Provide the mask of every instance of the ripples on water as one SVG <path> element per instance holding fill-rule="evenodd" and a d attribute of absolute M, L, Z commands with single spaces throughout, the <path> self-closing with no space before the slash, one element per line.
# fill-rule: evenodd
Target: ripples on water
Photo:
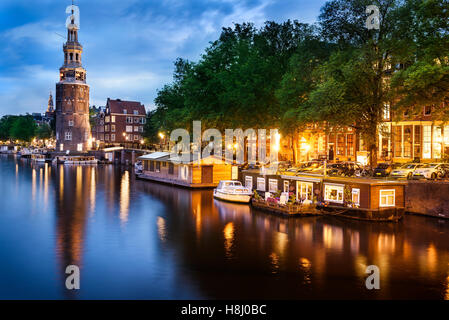
<path fill-rule="evenodd" d="M 281 299 L 346 298 L 406 298 L 449 299 L 449 221 L 407 215 L 399 224 L 379 224 L 321 217 L 286 219 L 251 210 L 249 206 L 221 202 L 213 199 L 211 191 L 193 191 L 135 180 L 131 171 L 112 166 L 80 167 L 38 165 L 3 155 L 0 159 L 0 298 L 51 299 L 147 299 L 258 298 Z M 65 267 L 72 264 L 81 266 L 81 290 L 75 293 L 64 290 Z M 366 265 L 377 264 L 381 271 L 380 291 L 365 290 Z"/>

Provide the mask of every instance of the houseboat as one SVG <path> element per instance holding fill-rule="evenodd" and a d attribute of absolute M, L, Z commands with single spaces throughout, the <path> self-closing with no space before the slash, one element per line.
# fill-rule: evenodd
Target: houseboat
<path fill-rule="evenodd" d="M 230 202 L 244 203 L 248 203 L 251 201 L 252 193 L 251 189 L 242 186 L 242 183 L 239 181 L 220 181 L 220 182 L 216 189 L 214 189 L 214 198 Z"/>
<path fill-rule="evenodd" d="M 324 178 L 322 191 L 321 201 L 318 207 L 329 214 L 358 220 L 381 221 L 398 221 L 404 216 L 405 210 L 405 193 L 406 181 L 390 181 L 365 178 L 338 178 Z"/>
<path fill-rule="evenodd" d="M 405 210 L 405 203 L 404 192 L 407 181 L 390 181 L 365 178 L 355 178 L 325 177 L 321 175 L 303 174 L 294 176 L 284 175 L 263 175 L 259 170 L 242 170 L 241 181 L 245 186 L 255 191 L 255 197 L 252 203 L 255 207 L 278 213 L 289 215 L 296 214 L 301 216 L 301 212 L 315 214 L 317 210 L 323 214 L 361 220 L 378 221 L 398 221 L 403 217 Z M 284 200 L 288 195 L 288 201 Z"/>
<path fill-rule="evenodd" d="M 172 159 L 169 152 L 157 152 L 139 157 L 138 160 L 142 162 L 143 166 L 142 173 L 136 176 L 141 179 L 164 183 L 191 188 L 216 188 L 221 180 L 234 180 L 238 178 L 238 172 L 235 167 L 220 158 L 213 156 L 198 159 L 198 154 L 190 154 L 184 157 Z"/>
<path fill-rule="evenodd" d="M 31 159 L 33 162 L 40 163 L 45 163 L 46 161 L 46 156 L 43 154 L 31 154 Z"/>
<path fill-rule="evenodd" d="M 52 163 L 54 164 L 75 165 L 97 165 L 99 161 L 93 156 L 58 156 L 53 159 Z"/>

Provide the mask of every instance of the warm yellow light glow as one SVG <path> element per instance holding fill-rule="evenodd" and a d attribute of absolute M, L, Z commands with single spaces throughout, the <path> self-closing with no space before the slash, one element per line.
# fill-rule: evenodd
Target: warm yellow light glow
<path fill-rule="evenodd" d="M 144 140 L 142 140 L 139 142 L 143 145 L 144 144 Z"/>
<path fill-rule="evenodd" d="M 165 135 L 161 132 L 160 131 L 159 136 L 162 140 L 163 139 L 165 138 Z"/>

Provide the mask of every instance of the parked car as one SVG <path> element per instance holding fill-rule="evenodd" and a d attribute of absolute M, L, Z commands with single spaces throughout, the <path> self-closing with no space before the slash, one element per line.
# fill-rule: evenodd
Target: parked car
<path fill-rule="evenodd" d="M 445 177 L 449 172 L 449 168 L 447 164 L 431 163 L 433 164 L 425 164 L 421 167 L 415 170 L 413 174 L 413 179 L 419 179 L 423 178 L 430 179 L 435 180 L 433 179 L 441 178 Z"/>
<path fill-rule="evenodd" d="M 398 167 L 396 164 L 388 163 L 379 163 L 375 169 L 374 168 L 373 175 L 375 177 L 386 177 L 390 175 L 392 171 Z"/>
<path fill-rule="evenodd" d="M 419 168 L 422 167 L 422 164 L 412 163 L 408 163 L 410 164 L 405 164 L 402 166 L 393 170 L 392 171 L 390 175 L 391 177 L 398 178 L 404 178 L 411 179 L 413 176 L 414 171 Z"/>
<path fill-rule="evenodd" d="M 302 173 L 309 173 L 316 170 L 321 168 L 323 165 L 324 164 L 320 161 L 310 161 L 308 162 L 302 163 L 299 168 L 299 172 Z"/>

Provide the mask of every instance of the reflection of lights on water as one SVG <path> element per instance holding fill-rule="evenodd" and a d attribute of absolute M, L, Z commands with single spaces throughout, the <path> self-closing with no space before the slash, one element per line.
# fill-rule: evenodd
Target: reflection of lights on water
<path fill-rule="evenodd" d="M 448 300 L 449 300 L 449 274 L 448 277 L 446 279 L 446 289 L 445 298 L 443 299 Z"/>
<path fill-rule="evenodd" d="M 308 259 L 303 257 L 299 259 L 299 265 L 301 269 L 304 273 L 304 283 L 306 284 L 310 284 L 311 282 L 311 271 L 312 263 Z"/>
<path fill-rule="evenodd" d="M 49 164 L 45 163 L 44 170 L 44 206 L 45 210 L 47 210 L 48 202 L 48 188 L 49 180 L 48 178 L 49 174 L 48 169 L 48 165 Z"/>
<path fill-rule="evenodd" d="M 59 177 L 60 181 L 59 182 L 60 200 L 62 202 L 63 195 L 64 189 L 64 170 L 62 165 L 60 165 L 59 170 Z"/>
<path fill-rule="evenodd" d="M 36 171 L 34 167 L 32 170 L 32 199 L 34 202 L 36 195 Z"/>
<path fill-rule="evenodd" d="M 288 236 L 286 233 L 276 232 L 275 234 L 274 245 L 276 252 L 280 254 L 279 255 L 283 256 L 287 245 L 288 240 Z"/>
<path fill-rule="evenodd" d="M 341 250 L 343 246 L 343 232 L 341 228 L 333 227 L 325 225 L 323 228 L 323 238 L 325 247 L 331 249 Z"/>
<path fill-rule="evenodd" d="M 226 224 L 223 231 L 225 240 L 225 249 L 226 255 L 228 258 L 232 258 L 232 248 L 234 241 L 234 235 L 235 237 L 234 230 L 234 226 L 233 222 L 229 222 L 231 223 Z"/>
<path fill-rule="evenodd" d="M 159 237 L 162 242 L 165 242 L 166 238 L 166 226 L 165 219 L 161 217 L 158 217 L 157 219 L 157 223 L 158 233 Z"/>
<path fill-rule="evenodd" d="M 366 278 L 367 259 L 365 256 L 361 255 L 357 255 L 354 261 L 355 265 L 355 269 L 357 274 L 360 278 Z"/>
<path fill-rule="evenodd" d="M 380 233 L 378 236 L 378 240 L 377 242 L 378 246 L 377 250 L 380 252 L 386 252 L 384 251 L 392 252 L 392 254 L 395 250 L 395 237 L 394 233 L 393 235 L 384 234 Z"/>
<path fill-rule="evenodd" d="M 129 199 L 130 195 L 129 182 L 129 171 L 125 171 L 123 175 L 121 180 L 120 199 L 120 219 L 122 223 L 126 223 L 128 221 L 129 207 Z"/>
<path fill-rule="evenodd" d="M 279 256 L 274 252 L 269 255 L 271 256 L 269 256 L 272 268 L 272 273 L 275 274 L 279 272 Z"/>
<path fill-rule="evenodd" d="M 437 252 L 435 247 L 432 243 L 427 248 L 427 249 L 421 251 L 420 258 L 419 257 L 421 272 L 424 274 L 434 273 L 436 268 L 437 262 Z"/>
<path fill-rule="evenodd" d="M 360 242 L 360 235 L 358 231 L 354 232 L 352 232 L 350 237 L 350 241 L 351 251 L 355 254 L 357 254 L 359 252 Z"/>
<path fill-rule="evenodd" d="M 91 188 L 90 192 L 90 196 L 91 214 L 93 214 L 94 213 L 96 201 L 96 172 L 95 167 L 92 167 L 91 176 L 91 184 L 90 188 Z"/>

